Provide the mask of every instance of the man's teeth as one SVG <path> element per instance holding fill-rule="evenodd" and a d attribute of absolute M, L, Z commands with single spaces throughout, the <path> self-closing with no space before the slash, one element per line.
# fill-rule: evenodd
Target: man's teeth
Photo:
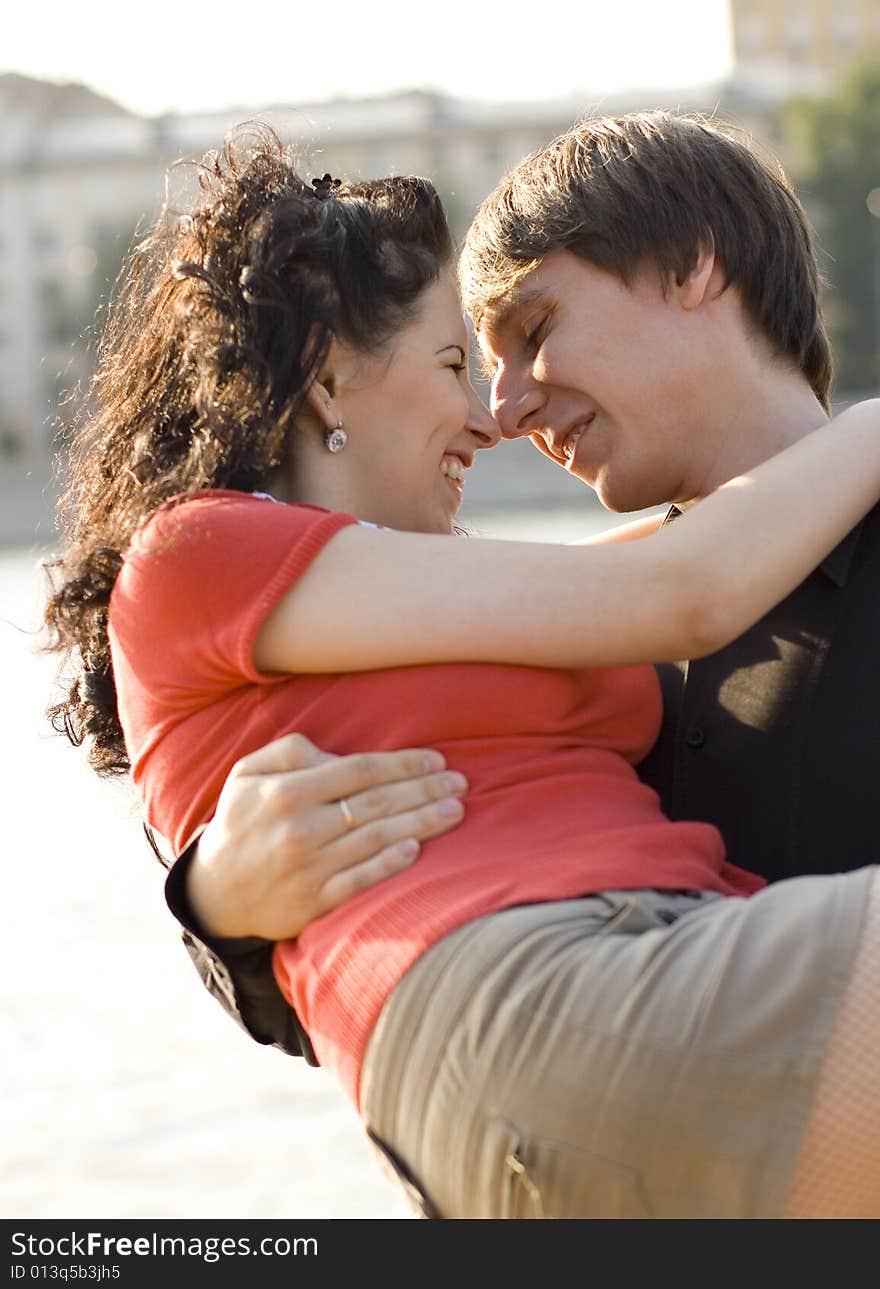
<path fill-rule="evenodd" d="M 456 457 L 444 456 L 441 461 L 440 467 L 441 473 L 458 483 L 464 483 L 464 467 L 460 459 Z"/>
<path fill-rule="evenodd" d="M 573 460 L 579 439 L 586 431 L 593 418 L 591 417 L 588 422 L 575 428 L 566 438 L 562 446 L 562 453 L 565 459 L 569 462 Z"/>
<path fill-rule="evenodd" d="M 562 454 L 567 461 L 571 460 L 577 446 L 577 442 L 586 429 L 586 425 L 579 425 L 579 428 L 573 429 L 566 439 L 562 446 Z"/>

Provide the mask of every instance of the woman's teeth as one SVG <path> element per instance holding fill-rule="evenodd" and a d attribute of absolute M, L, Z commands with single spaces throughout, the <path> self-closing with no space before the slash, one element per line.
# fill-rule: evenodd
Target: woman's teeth
<path fill-rule="evenodd" d="M 450 479 L 456 484 L 463 485 L 464 481 L 464 465 L 458 457 L 446 455 L 441 459 L 440 468 L 441 473 Z"/>

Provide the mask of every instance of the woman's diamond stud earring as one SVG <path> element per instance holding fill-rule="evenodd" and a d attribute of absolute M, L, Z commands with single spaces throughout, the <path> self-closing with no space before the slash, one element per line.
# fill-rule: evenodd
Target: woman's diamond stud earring
<path fill-rule="evenodd" d="M 332 453 L 337 453 L 342 451 L 345 447 L 347 443 L 347 434 L 342 426 L 341 420 L 338 425 L 333 429 L 324 431 L 324 442 L 326 449 Z"/>

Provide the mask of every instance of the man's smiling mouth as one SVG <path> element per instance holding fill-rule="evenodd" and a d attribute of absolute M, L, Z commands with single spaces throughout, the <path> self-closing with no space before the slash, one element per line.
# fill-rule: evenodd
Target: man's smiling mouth
<path fill-rule="evenodd" d="M 579 441 L 590 427 L 595 419 L 595 412 L 584 419 L 576 423 L 565 435 L 561 440 L 551 439 L 548 443 L 551 455 L 568 470 L 570 471 L 574 462 Z"/>

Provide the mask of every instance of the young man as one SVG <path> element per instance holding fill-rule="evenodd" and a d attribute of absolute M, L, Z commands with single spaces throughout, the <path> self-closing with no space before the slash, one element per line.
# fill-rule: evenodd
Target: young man
<path fill-rule="evenodd" d="M 587 122 L 517 167 L 484 203 L 468 236 L 462 262 L 462 289 L 492 380 L 492 408 L 507 438 L 528 434 L 539 448 L 592 487 L 609 508 L 620 511 L 671 502 L 670 519 L 728 479 L 749 469 L 816 427 L 825 418 L 832 363 L 818 308 L 818 276 L 806 220 L 779 170 L 715 129 L 676 117 L 655 114 Z M 853 869 L 876 861 L 880 798 L 873 785 L 873 756 L 880 734 L 880 681 L 870 645 L 880 631 L 880 507 L 867 517 L 797 591 L 732 646 L 698 662 L 662 668 L 666 723 L 653 753 L 639 768 L 673 818 L 706 819 L 721 828 L 732 861 L 770 878 Z M 349 895 L 413 861 L 419 842 L 460 820 L 463 785 L 415 752 L 331 760 L 296 735 L 249 757 L 235 771 L 201 843 L 173 868 L 167 892 L 204 978 L 256 1038 L 311 1057 L 307 1039 L 274 984 L 269 966 L 270 940 L 291 936 Z"/>

